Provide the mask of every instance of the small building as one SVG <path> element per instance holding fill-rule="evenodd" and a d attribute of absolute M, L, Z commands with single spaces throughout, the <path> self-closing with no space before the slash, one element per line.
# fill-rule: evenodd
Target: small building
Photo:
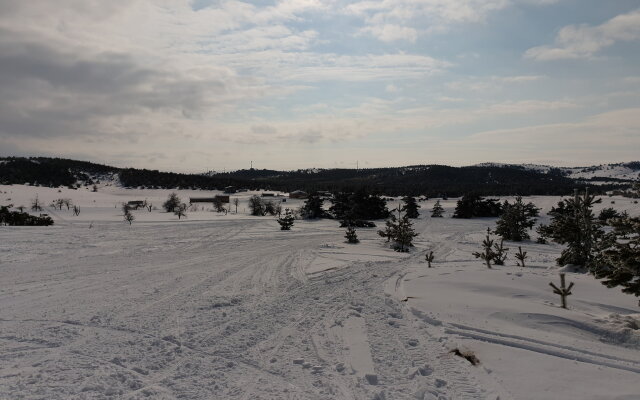
<path fill-rule="evenodd" d="M 263 197 L 275 197 L 275 194 L 273 193 L 269 193 L 265 192 L 260 195 Z"/>
<path fill-rule="evenodd" d="M 228 195 L 219 195 L 215 196 L 215 199 L 219 199 L 222 203 L 230 203 L 230 196 Z"/>
<path fill-rule="evenodd" d="M 129 201 L 127 202 L 127 206 L 131 209 L 137 210 L 138 208 L 146 206 L 145 205 L 145 201 L 137 200 L 133 200 L 135 201 Z"/>
<path fill-rule="evenodd" d="M 213 203 L 213 202 L 215 199 L 215 197 L 190 197 L 189 202 L 192 203 Z"/>
<path fill-rule="evenodd" d="M 228 186 L 224 188 L 224 193 L 232 194 L 237 192 L 236 188 L 233 186 Z"/>
<path fill-rule="evenodd" d="M 189 204 L 196 203 L 212 203 L 215 201 L 219 200 L 223 203 L 229 203 L 230 199 L 231 198 L 227 195 L 217 195 L 213 197 L 190 197 L 189 202 L 191 203 Z"/>
<path fill-rule="evenodd" d="M 290 193 L 289 194 L 289 198 L 296 199 L 306 199 L 308 196 L 309 195 L 305 192 L 301 190 L 297 190 Z"/>

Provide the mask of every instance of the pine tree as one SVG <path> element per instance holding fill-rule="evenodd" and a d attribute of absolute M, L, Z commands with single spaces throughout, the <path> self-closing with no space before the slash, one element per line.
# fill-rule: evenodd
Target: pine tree
<path fill-rule="evenodd" d="M 440 199 L 439 201 L 438 199 L 433 207 L 431 217 L 443 217 L 444 210 L 440 203 Z"/>
<path fill-rule="evenodd" d="M 491 262 L 494 260 L 495 254 L 493 250 L 494 245 L 494 241 L 490 237 L 488 232 L 486 236 L 482 243 L 483 252 L 474 252 L 473 254 L 476 258 L 480 258 L 485 261 L 488 268 L 491 269 Z"/>
<path fill-rule="evenodd" d="M 415 197 L 409 196 L 403 198 L 403 202 L 406 204 L 403 207 L 403 212 L 404 210 L 408 218 L 418 218 L 419 214 L 418 208 L 420 208 L 420 207 L 417 203 Z"/>
<path fill-rule="evenodd" d="M 294 223 L 295 219 L 291 211 L 292 210 L 287 209 L 285 209 L 285 215 L 277 219 L 277 221 L 280 225 L 281 226 L 281 230 L 290 230 Z"/>
<path fill-rule="evenodd" d="M 405 252 L 409 251 L 409 247 L 413 247 L 413 239 L 418 235 L 414 230 L 411 222 L 407 214 L 401 215 L 401 209 L 398 210 L 399 215 L 395 229 L 393 238 L 394 242 L 394 250 L 401 252 Z"/>
<path fill-rule="evenodd" d="M 539 209 L 532 203 L 524 204 L 521 196 L 518 196 L 512 205 L 506 200 L 502 207 L 502 214 L 496 223 L 496 228 L 495 233 L 499 235 L 504 239 L 514 241 L 520 241 L 531 238 L 528 232 L 535 224 Z"/>
<path fill-rule="evenodd" d="M 356 244 L 360 242 L 359 241 L 355 228 L 352 226 L 350 224 L 347 228 L 346 232 L 345 237 L 346 238 L 348 243 L 352 244 Z"/>
<path fill-rule="evenodd" d="M 525 267 L 525 261 L 527 257 L 527 253 L 525 250 L 523 253 L 521 246 L 518 246 L 518 253 L 515 254 L 515 258 L 518 260 L 519 260 L 518 266 Z"/>
<path fill-rule="evenodd" d="M 497 199 L 485 199 L 477 195 L 464 195 L 457 203 L 453 218 L 464 218 L 466 219 L 480 217 L 496 217 L 500 215 L 502 210 L 501 206 Z"/>
<path fill-rule="evenodd" d="M 504 247 L 503 244 L 504 239 L 501 239 L 499 243 L 495 243 L 494 246 L 494 254 L 493 261 L 495 265 L 504 265 L 504 263 L 507 257 L 507 253 L 509 249 Z"/>
<path fill-rule="evenodd" d="M 379 236 L 383 237 L 387 239 L 386 241 L 388 242 L 395 236 L 395 232 L 397 228 L 397 220 L 394 214 L 390 214 L 389 218 L 387 219 L 385 228 L 384 230 L 380 230 L 377 232 Z"/>
<path fill-rule="evenodd" d="M 323 207 L 324 199 L 316 193 L 311 193 L 299 211 L 303 218 L 308 219 L 313 219 L 322 218 L 325 214 Z"/>
<path fill-rule="evenodd" d="M 178 197 L 177 193 L 174 192 L 169 195 L 167 200 L 163 203 L 163 207 L 166 211 L 167 212 L 174 212 L 176 208 L 180 206 L 181 202 L 180 198 Z"/>
<path fill-rule="evenodd" d="M 621 216 L 619 212 L 613 208 L 604 208 L 606 209 L 602 209 L 598 216 L 598 219 L 603 225 L 607 223 L 608 220 L 613 218 L 617 218 Z"/>
<path fill-rule="evenodd" d="M 332 205 L 329 210 L 336 219 L 351 220 L 360 220 L 381 219 L 389 217 L 389 212 L 386 206 L 386 201 L 378 195 L 374 194 L 369 194 L 365 189 L 361 189 L 353 193 L 336 193 L 331 201 Z"/>
<path fill-rule="evenodd" d="M 604 279 L 603 284 L 610 288 L 621 286 L 624 293 L 640 296 L 640 217 L 630 217 L 626 216 L 609 220 L 614 231 L 607 233 L 597 247 L 598 254 L 590 270 L 597 279 Z"/>
<path fill-rule="evenodd" d="M 592 212 L 593 205 L 602 202 L 586 191 L 581 197 L 576 189 L 574 198 L 561 201 L 548 213 L 552 218 L 549 226 L 541 226 L 539 230 L 543 237 L 547 237 L 560 244 L 566 244 L 567 248 L 563 250 L 557 261 L 559 265 L 573 264 L 589 267 L 595 256 L 595 246 L 598 240 L 603 236 L 602 226 Z"/>

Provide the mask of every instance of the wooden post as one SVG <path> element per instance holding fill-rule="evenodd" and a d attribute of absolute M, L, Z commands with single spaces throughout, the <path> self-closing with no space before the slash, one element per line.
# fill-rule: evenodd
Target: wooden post
<path fill-rule="evenodd" d="M 551 282 L 548 284 L 554 289 L 554 293 L 560 295 L 561 297 L 562 308 L 567 308 L 566 297 L 572 294 L 571 290 L 575 283 L 570 283 L 568 287 L 565 287 L 565 273 L 559 273 L 561 282 L 559 288 Z"/>

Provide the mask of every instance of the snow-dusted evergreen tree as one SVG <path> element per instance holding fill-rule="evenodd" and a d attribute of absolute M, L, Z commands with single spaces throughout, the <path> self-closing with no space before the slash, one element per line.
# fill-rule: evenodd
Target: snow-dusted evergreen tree
<path fill-rule="evenodd" d="M 357 236 L 356 230 L 353 226 L 349 225 L 348 226 L 346 231 L 345 238 L 346 238 L 348 243 L 352 244 L 356 244 L 360 242 Z"/>
<path fill-rule="evenodd" d="M 592 211 L 593 205 L 602 201 L 586 191 L 581 197 L 576 189 L 574 198 L 563 200 L 548 213 L 552 217 L 550 225 L 540 227 L 539 232 L 545 237 L 549 238 L 558 243 L 567 245 L 557 260 L 559 265 L 570 264 L 584 266 L 590 266 L 595 256 L 595 244 L 603 235 L 601 224 L 594 215 Z"/>
<path fill-rule="evenodd" d="M 443 217 L 444 211 L 444 210 L 440 203 L 440 200 L 437 200 L 432 209 L 431 213 L 431 217 Z"/>
<path fill-rule="evenodd" d="M 285 209 L 285 215 L 277 219 L 277 222 L 280 224 L 281 230 L 290 230 L 294 223 L 295 219 L 290 209 L 286 208 L 288 209 Z"/>
<path fill-rule="evenodd" d="M 416 197 L 408 196 L 402 199 L 404 203 L 403 210 L 409 219 L 410 217 L 411 219 L 418 218 L 419 214 L 418 208 L 419 210 L 420 206 L 417 203 L 417 202 L 415 198 Z"/>
<path fill-rule="evenodd" d="M 615 218 L 608 220 L 614 230 L 605 235 L 603 239 L 598 245 L 598 254 L 591 268 L 591 272 L 599 279 L 605 279 L 602 283 L 608 287 L 614 287 L 621 286 L 624 293 L 640 296 L 640 217 L 630 217 Z"/>
<path fill-rule="evenodd" d="M 496 223 L 496 228 L 495 233 L 499 235 L 504 239 L 514 241 L 521 241 L 531 238 L 528 232 L 535 224 L 539 210 L 534 204 L 530 202 L 526 204 L 522 201 L 522 197 L 518 196 L 513 204 L 505 201 L 502 206 L 502 214 Z"/>

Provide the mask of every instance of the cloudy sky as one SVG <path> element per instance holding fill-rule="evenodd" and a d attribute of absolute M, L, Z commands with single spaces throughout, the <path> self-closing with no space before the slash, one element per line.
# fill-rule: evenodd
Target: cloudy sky
<path fill-rule="evenodd" d="M 428 164 L 468 165 L 480 162 L 527 162 L 572 166 L 640 159 L 640 3 L 636 0 L 264 0 L 20 0 L 0 0 L 0 155 L 39 155 L 75 158 L 115 165 L 187 172 L 248 168 L 252 160 L 256 168 L 290 169 L 320 167 L 362 167 Z"/>

